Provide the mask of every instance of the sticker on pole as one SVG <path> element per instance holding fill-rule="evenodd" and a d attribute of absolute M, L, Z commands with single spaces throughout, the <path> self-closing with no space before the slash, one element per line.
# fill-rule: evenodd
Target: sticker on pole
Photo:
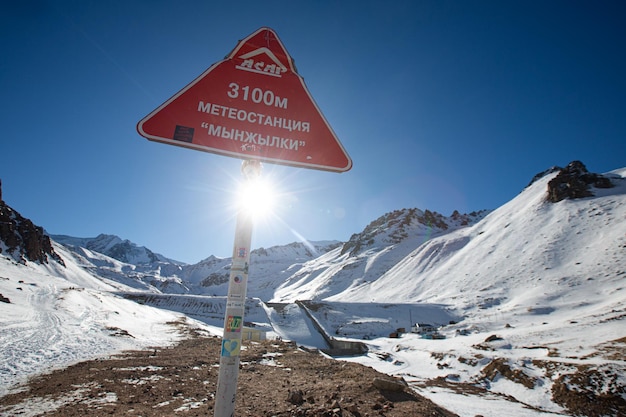
<path fill-rule="evenodd" d="M 137 128 L 140 135 L 150 140 L 243 159 L 255 159 L 265 162 L 344 173 L 352 168 L 352 161 L 310 94 L 302 78 L 296 71 L 293 61 L 274 31 L 268 28 L 260 28 L 237 44 L 234 50 L 223 60 L 213 65 L 197 78 L 139 122 Z"/>

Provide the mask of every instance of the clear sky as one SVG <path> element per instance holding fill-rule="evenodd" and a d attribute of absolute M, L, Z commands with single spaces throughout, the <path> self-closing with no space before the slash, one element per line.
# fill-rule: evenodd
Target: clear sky
<path fill-rule="evenodd" d="M 112 233 L 176 260 L 193 263 L 210 256 L 231 257 L 235 225 L 233 192 L 240 177 L 240 160 L 148 141 L 136 133 L 137 122 L 227 54 L 242 39 L 264 25 L 274 29 L 293 58 L 315 100 L 353 160 L 353 169 L 342 174 L 265 164 L 263 176 L 276 182 L 280 193 L 273 217 L 256 223 L 252 247 L 266 247 L 301 240 L 346 240 L 380 215 L 396 209 L 416 207 L 448 214 L 497 208 L 518 194 L 537 172 L 578 159 L 595 173 L 626 167 L 626 1 L 232 1 L 26 1 L 3 3 L 0 9 L 0 171 L 4 201 L 50 233 L 86 237 Z"/>

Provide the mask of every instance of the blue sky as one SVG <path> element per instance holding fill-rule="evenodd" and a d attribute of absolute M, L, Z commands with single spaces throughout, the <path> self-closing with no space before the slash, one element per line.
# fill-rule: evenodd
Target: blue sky
<path fill-rule="evenodd" d="M 0 16 L 0 124 L 0 172 L 4 201 L 51 233 L 91 238 L 101 233 L 114 234 L 172 258 L 191 263 L 212 255 L 231 257 L 235 224 L 233 192 L 240 177 L 241 160 L 152 142 L 136 134 L 136 123 L 233 49 L 238 41 L 264 25 L 274 29 L 293 58 L 306 85 L 353 161 L 353 169 L 342 174 L 265 164 L 263 176 L 274 180 L 281 193 L 273 218 L 256 223 L 252 247 L 267 247 L 299 240 L 345 240 L 382 214 L 397 209 L 415 207 L 447 214 L 499 207 L 520 192 L 537 172 L 578 159 L 595 173 L 626 167 L 626 3 L 619 1 L 318 1 L 314 2 L 102 1 L 20 1 L 3 7 Z"/>

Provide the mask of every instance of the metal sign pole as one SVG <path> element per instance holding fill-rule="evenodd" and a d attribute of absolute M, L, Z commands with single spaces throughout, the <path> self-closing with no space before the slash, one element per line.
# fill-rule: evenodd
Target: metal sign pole
<path fill-rule="evenodd" d="M 240 358 L 240 351 L 242 340 L 242 332 L 247 286 L 251 240 L 253 225 L 251 207 L 240 207 L 238 214 L 236 226 L 231 270 L 230 275 L 224 323 L 219 370 L 214 413 L 214 417 L 232 417 L 234 414 Z M 254 160 L 245 160 L 242 165 L 242 175 L 247 182 L 257 179 L 261 173 L 261 162 Z"/>

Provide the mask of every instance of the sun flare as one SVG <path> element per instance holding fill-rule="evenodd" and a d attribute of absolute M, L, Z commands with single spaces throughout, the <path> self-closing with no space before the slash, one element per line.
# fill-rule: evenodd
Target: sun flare
<path fill-rule="evenodd" d="M 237 206 L 240 210 L 244 210 L 253 215 L 254 218 L 265 218 L 272 214 L 276 201 L 276 190 L 273 184 L 266 178 L 258 178 L 250 179 L 240 184 L 237 196 Z"/>

